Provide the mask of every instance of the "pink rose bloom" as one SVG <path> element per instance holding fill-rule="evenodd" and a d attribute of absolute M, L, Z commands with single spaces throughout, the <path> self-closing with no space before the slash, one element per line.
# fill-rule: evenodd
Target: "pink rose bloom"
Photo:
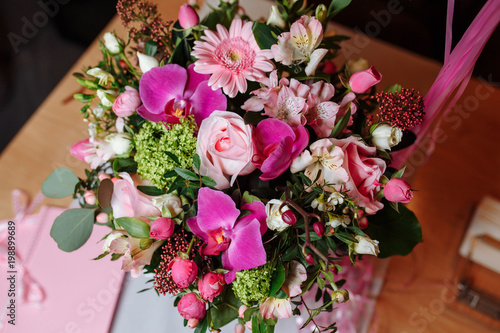
<path fill-rule="evenodd" d="M 198 285 L 199 290 L 202 297 L 206 300 L 212 302 L 214 298 L 219 295 L 222 291 L 224 287 L 225 283 L 224 275 L 221 273 L 209 272 L 203 276 L 203 278 L 199 280 Z"/>
<path fill-rule="evenodd" d="M 345 186 L 348 191 L 350 197 L 354 197 L 358 200 L 357 204 L 361 207 L 365 207 L 366 213 L 373 214 L 383 208 L 383 204 L 376 199 L 376 194 L 380 189 L 379 180 L 385 171 L 386 167 L 385 161 L 379 158 L 373 157 L 376 153 L 376 148 L 367 146 L 356 138 L 352 136 L 345 139 L 338 140 L 336 139 L 331 139 L 333 144 L 341 148 L 344 153 L 344 160 L 343 167 L 348 173 L 350 177 Z"/>
<path fill-rule="evenodd" d="M 231 187 L 238 175 L 247 175 L 256 169 L 252 162 L 252 157 L 254 154 L 254 145 L 252 141 L 252 126 L 246 125 L 243 119 L 235 113 L 227 111 L 214 111 L 211 115 L 202 122 L 199 130 L 197 144 L 197 152 L 201 159 L 200 174 L 211 178 L 218 183 L 215 188 L 220 189 L 225 189 Z"/>
<path fill-rule="evenodd" d="M 186 288 L 193 283 L 196 278 L 198 272 L 198 268 L 196 264 L 193 260 L 185 259 L 177 257 L 171 261 L 168 266 L 168 270 L 171 270 L 171 274 L 172 278 L 179 288 L 183 289 Z"/>
<path fill-rule="evenodd" d="M 301 125 L 294 129 L 281 120 L 269 118 L 259 122 L 254 132 L 254 139 L 256 147 L 256 153 L 253 159 L 253 164 L 263 172 L 260 179 L 264 181 L 270 180 L 279 176 L 285 172 L 291 164 L 293 159 L 297 157 L 307 146 L 309 139 L 309 135 L 306 129 Z"/>
<path fill-rule="evenodd" d="M 152 205 L 152 198 L 137 190 L 132 179 L 128 173 L 119 173 L 119 176 L 123 179 L 118 179 L 114 184 L 114 188 L 111 200 L 111 204 L 113 211 L 113 215 L 115 218 L 124 217 L 130 217 L 139 218 L 149 216 L 161 216 L 159 209 Z"/>
<path fill-rule="evenodd" d="M 182 297 L 177 306 L 179 312 L 182 317 L 189 320 L 193 319 L 199 321 L 205 317 L 206 311 L 205 302 L 201 299 L 197 297 L 195 293 L 190 293 L 183 296 Z M 197 321 L 196 324 L 194 327 L 197 325 Z"/>
<path fill-rule="evenodd" d="M 192 7 L 188 4 L 183 4 L 180 8 L 178 16 L 179 23 L 183 29 L 188 29 L 198 25 L 199 21 L 199 17 L 193 7 Z"/>
<path fill-rule="evenodd" d="M 126 85 L 125 91 L 116 98 L 113 104 L 112 109 L 118 117 L 128 117 L 134 114 L 136 110 L 141 104 L 141 100 L 138 91 L 132 87 Z"/>
<path fill-rule="evenodd" d="M 379 83 L 382 78 L 382 76 L 373 66 L 366 70 L 357 72 L 352 75 L 349 80 L 349 84 L 353 92 L 360 94 L 367 92 L 371 87 Z"/>
<path fill-rule="evenodd" d="M 166 217 L 161 217 L 163 218 L 159 218 L 152 222 L 150 232 L 150 237 L 156 239 L 167 239 L 171 237 L 174 231 L 175 223 L 171 219 Z"/>
<path fill-rule="evenodd" d="M 397 202 L 406 203 L 410 202 L 413 197 L 413 193 L 412 193 L 410 185 L 405 181 L 397 178 L 393 178 L 386 184 L 383 190 L 383 193 L 386 199 L 392 202 Z"/>

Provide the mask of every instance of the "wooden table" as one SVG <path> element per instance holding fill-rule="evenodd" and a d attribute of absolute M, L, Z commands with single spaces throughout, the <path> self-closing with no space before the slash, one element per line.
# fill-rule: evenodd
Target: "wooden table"
<path fill-rule="evenodd" d="M 500 199 L 500 150 L 498 146 L 500 139 L 500 90 L 483 81 L 473 79 L 443 127 L 446 138 L 438 145 L 428 162 L 422 165 L 413 178 L 412 184 L 418 191 L 409 206 L 415 211 L 422 224 L 424 240 L 410 256 L 392 258 L 388 271 L 385 284 L 377 302 L 376 313 L 372 326 L 380 332 L 489 332 L 500 331 L 499 323 L 455 303 L 455 286 L 459 262 L 458 248 L 473 210 L 483 195 L 489 194 Z M 23 189 L 34 195 L 40 190 L 41 183 L 55 167 L 66 166 L 82 176 L 85 165 L 68 153 L 71 145 L 87 136 L 86 126 L 78 112 L 80 104 L 71 98 L 72 94 L 79 91 L 80 87 L 70 74 L 80 70 L 82 66 L 95 64 L 99 59 L 98 43 L 94 42 L 57 86 L 0 156 L 0 218 L 12 217 L 10 192 L 15 188 Z M 429 89 L 440 68 L 440 64 L 382 42 L 356 35 L 351 42 L 351 57 L 364 56 L 384 75 L 383 86 L 397 82 L 406 87 L 413 87 L 424 93 Z M 166 18 L 174 18 L 182 0 L 171 0 L 159 5 Z M 103 31 L 114 31 L 123 35 L 123 29 L 116 18 Z M 497 276 L 484 284 L 494 291 L 500 284 Z M 63 206 L 68 204 L 67 200 L 45 200 L 45 204 Z M 340 32 L 353 35 L 352 31 L 336 27 Z M 478 274 L 489 275 L 479 267 L 474 267 Z"/>

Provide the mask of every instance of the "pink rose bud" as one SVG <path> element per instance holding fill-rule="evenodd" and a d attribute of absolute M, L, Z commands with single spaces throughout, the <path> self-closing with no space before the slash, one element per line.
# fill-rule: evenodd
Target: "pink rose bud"
<path fill-rule="evenodd" d="M 100 223 L 105 223 L 109 222 L 109 218 L 108 214 L 107 214 L 103 212 L 101 213 L 99 213 L 96 217 L 96 221 Z"/>
<path fill-rule="evenodd" d="M 196 278 L 198 268 L 193 260 L 185 259 L 178 257 L 174 258 L 169 264 L 168 269 L 171 270 L 171 274 L 172 278 L 179 288 L 183 289 L 189 287 Z"/>
<path fill-rule="evenodd" d="M 138 91 L 130 86 L 126 86 L 125 91 L 116 98 L 113 104 L 112 109 L 117 116 L 122 117 L 128 117 L 133 115 L 138 107 L 142 104 Z"/>
<path fill-rule="evenodd" d="M 369 224 L 367 217 L 363 217 L 358 220 L 358 225 L 360 229 L 366 229 L 368 226 L 368 222 Z"/>
<path fill-rule="evenodd" d="M 203 276 L 203 278 L 199 280 L 198 285 L 199 290 L 202 297 L 204 299 L 211 302 L 213 301 L 214 297 L 218 296 L 223 290 L 225 284 L 224 275 L 220 273 L 209 272 Z"/>
<path fill-rule="evenodd" d="M 244 314 L 245 312 L 249 307 L 245 305 L 241 305 L 238 310 L 239 316 L 240 318 L 244 318 Z"/>
<path fill-rule="evenodd" d="M 174 221 L 168 218 L 164 217 L 156 219 L 153 223 L 152 223 L 150 231 L 150 237 L 156 239 L 167 239 L 171 237 L 174 231 L 175 224 Z"/>
<path fill-rule="evenodd" d="M 239 323 L 238 322 L 235 326 L 235 330 L 234 328 L 235 333 L 244 333 L 245 331 L 245 326 L 243 324 Z"/>
<path fill-rule="evenodd" d="M 366 70 L 357 72 L 352 75 L 349 80 L 349 84 L 353 92 L 360 94 L 367 92 L 371 87 L 379 83 L 382 78 L 382 76 L 373 66 Z"/>
<path fill-rule="evenodd" d="M 313 265 L 314 265 L 315 261 L 314 256 L 313 258 L 312 254 L 308 253 L 305 257 L 305 260 L 308 264 Z"/>
<path fill-rule="evenodd" d="M 397 178 L 393 178 L 386 184 L 383 190 L 383 193 L 386 199 L 392 202 L 397 202 L 406 203 L 410 202 L 413 196 L 410 186 L 407 182 L 401 179 Z"/>
<path fill-rule="evenodd" d="M 84 198 L 86 203 L 90 205 L 94 205 L 96 202 L 96 196 L 93 190 L 87 190 L 84 194 Z"/>
<path fill-rule="evenodd" d="M 282 215 L 282 218 L 284 222 L 290 225 L 294 225 L 297 221 L 295 214 L 290 210 L 286 210 Z"/>
<path fill-rule="evenodd" d="M 313 224 L 313 228 L 316 233 L 319 237 L 322 237 L 324 233 L 325 229 L 323 223 L 320 222 L 316 222 Z"/>
<path fill-rule="evenodd" d="M 183 4 L 180 8 L 178 18 L 179 16 L 179 23 L 183 29 L 188 29 L 198 25 L 199 21 L 199 17 L 194 8 L 187 4 Z"/>
<path fill-rule="evenodd" d="M 188 320 L 187 325 L 188 327 L 192 329 L 196 327 L 198 325 L 199 321 L 200 320 L 192 318 Z"/>
<path fill-rule="evenodd" d="M 188 320 L 195 319 L 191 323 L 193 327 L 189 326 L 192 328 L 197 326 L 199 320 L 204 319 L 206 312 L 205 302 L 201 298 L 197 297 L 195 293 L 190 293 L 183 296 L 182 297 L 177 306 L 179 312 L 182 317 Z"/>

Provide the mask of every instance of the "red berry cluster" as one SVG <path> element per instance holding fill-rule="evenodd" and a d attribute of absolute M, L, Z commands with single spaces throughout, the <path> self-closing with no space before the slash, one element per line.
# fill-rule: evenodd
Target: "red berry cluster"
<path fill-rule="evenodd" d="M 413 89 L 402 88 L 399 92 L 392 93 L 384 92 L 380 92 L 374 96 L 379 105 L 379 121 L 386 122 L 403 130 L 412 128 L 420 124 L 423 120 L 425 114 L 424 111 L 424 97 Z"/>

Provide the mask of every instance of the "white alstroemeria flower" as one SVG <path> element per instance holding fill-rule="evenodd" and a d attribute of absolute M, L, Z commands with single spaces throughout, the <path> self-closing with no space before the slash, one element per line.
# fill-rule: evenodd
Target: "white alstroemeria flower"
<path fill-rule="evenodd" d="M 329 221 L 325 223 L 333 228 L 335 228 L 341 225 L 344 227 L 346 227 L 351 223 L 351 219 L 350 218 L 348 215 L 340 215 L 340 216 L 328 213 L 329 219 Z"/>
<path fill-rule="evenodd" d="M 103 108 L 97 107 L 95 109 L 94 107 L 92 111 L 93 113 L 96 118 L 100 118 L 104 115 L 105 111 Z"/>
<path fill-rule="evenodd" d="M 128 133 L 113 133 L 108 135 L 107 135 L 105 139 L 110 145 L 112 149 L 116 155 L 120 155 L 129 154 L 131 151 L 133 147 L 132 140 L 132 136 Z"/>
<path fill-rule="evenodd" d="M 310 152 L 306 150 L 293 160 L 290 169 L 294 173 L 304 170 L 304 174 L 313 181 L 317 178 L 318 173 L 321 169 L 321 174 L 317 181 L 317 185 L 321 186 L 326 185 L 341 185 L 345 183 L 349 180 L 349 176 L 347 172 L 343 167 L 344 157 L 344 153 L 340 147 L 334 145 L 330 139 L 320 139 L 309 146 Z M 327 191 L 332 191 L 332 188 L 326 186 L 323 188 Z"/>
<path fill-rule="evenodd" d="M 143 74 L 150 70 L 151 69 L 157 67 L 159 67 L 160 64 L 158 60 L 154 57 L 138 52 L 137 53 L 138 60 L 139 62 L 139 66 Z"/>
<path fill-rule="evenodd" d="M 378 245 L 380 243 L 376 240 L 373 240 L 369 238 L 358 235 L 354 236 L 358 241 L 358 243 L 354 243 L 353 246 L 353 250 L 358 254 L 367 254 L 376 256 L 380 253 Z"/>
<path fill-rule="evenodd" d="M 282 216 L 285 211 L 289 210 L 288 206 L 284 206 L 280 213 L 280 207 L 283 203 L 283 201 L 276 199 L 271 199 L 266 205 L 266 223 L 269 229 L 274 230 L 280 232 L 291 226 L 284 221 Z"/>
<path fill-rule="evenodd" d="M 267 25 L 274 26 L 279 28 L 284 29 L 286 25 L 285 21 L 281 15 L 276 5 L 271 6 L 271 10 L 267 21 Z"/>
<path fill-rule="evenodd" d="M 114 77 L 109 73 L 105 71 L 98 67 L 88 69 L 87 74 L 94 77 L 95 77 L 99 79 L 99 85 L 103 86 L 107 85 L 108 81 L 110 82 L 114 82 Z"/>
<path fill-rule="evenodd" d="M 111 55 L 116 55 L 121 53 L 123 49 L 122 45 L 120 41 L 116 36 L 114 33 L 108 32 L 103 35 L 104 43 L 104 45 Z"/>
<path fill-rule="evenodd" d="M 401 129 L 395 126 L 392 126 L 388 124 L 382 123 L 375 128 L 371 134 L 373 143 L 378 149 L 383 150 L 389 150 L 393 147 L 400 143 L 403 135 L 403 133 Z"/>
<path fill-rule="evenodd" d="M 112 90 L 106 90 L 98 89 L 97 91 L 97 95 L 101 102 L 104 107 L 112 107 L 116 94 L 116 92 Z"/>
<path fill-rule="evenodd" d="M 295 62 L 300 63 L 305 62 L 309 63 L 306 67 L 305 71 L 308 76 L 313 75 L 318 65 L 324 56 L 328 53 L 328 49 L 317 49 L 323 38 L 323 29 L 321 23 L 315 18 L 304 15 L 297 21 L 292 24 L 289 32 L 282 33 L 278 38 L 278 44 L 271 47 L 271 50 L 276 61 L 288 66 Z"/>
<path fill-rule="evenodd" d="M 112 232 L 106 236 L 106 238 L 102 248 L 103 252 L 109 252 L 110 249 L 109 248 L 112 241 L 121 237 L 124 237 L 124 234 L 120 232 L 116 231 L 114 231 Z"/>

